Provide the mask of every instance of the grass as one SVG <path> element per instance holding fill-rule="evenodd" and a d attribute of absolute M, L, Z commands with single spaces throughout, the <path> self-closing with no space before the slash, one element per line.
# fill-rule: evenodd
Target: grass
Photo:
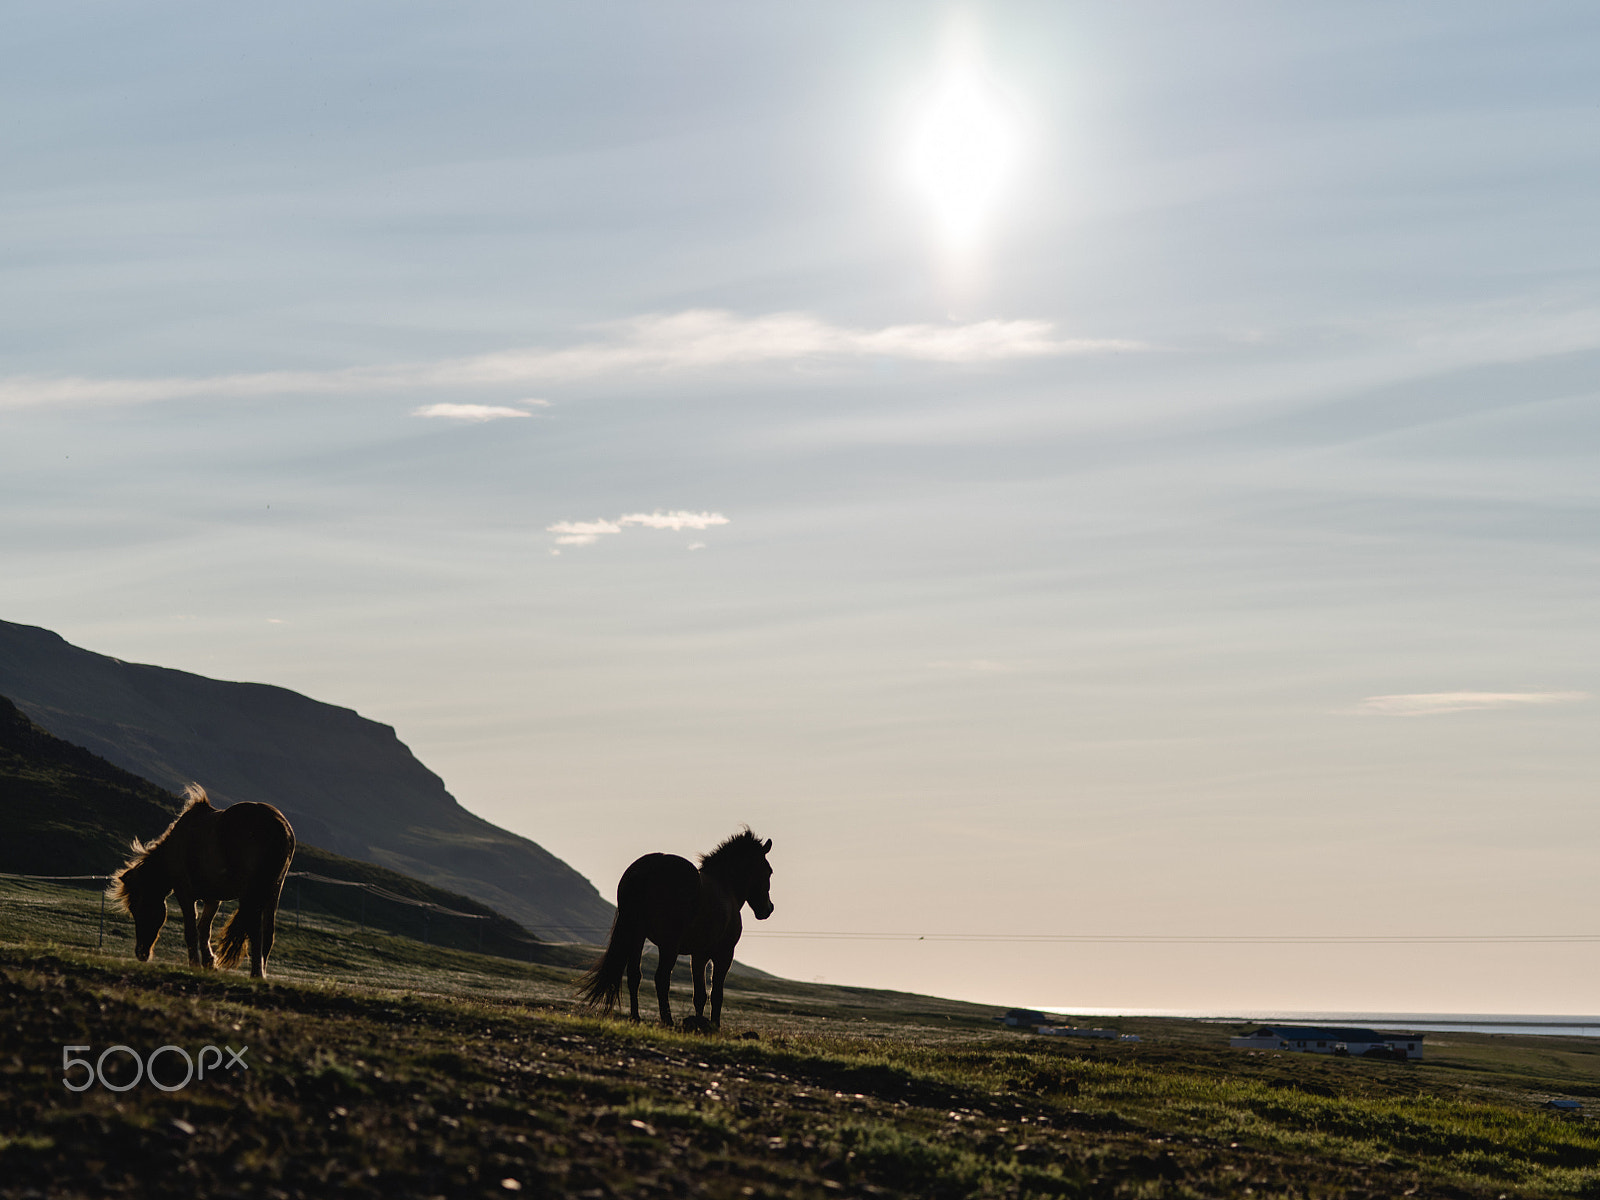
<path fill-rule="evenodd" d="M 125 916 L 108 918 L 104 949 L 94 947 L 98 901 L 83 891 L 0 882 L 0 1197 L 28 1196 L 616 1196 L 799 1197 L 1600 1196 L 1600 1129 L 1538 1107 L 1549 1095 L 1600 1096 L 1600 1058 L 1585 1040 L 1444 1035 L 1424 1062 L 1403 1064 L 1226 1050 L 1227 1026 L 1157 1019 L 1103 1021 L 1142 1036 L 1140 1043 L 1051 1041 L 998 1030 L 979 1006 L 900 994 L 749 978 L 730 988 L 723 1034 L 710 1038 L 597 1017 L 571 1004 L 569 969 L 432 946 L 320 915 L 285 922 L 269 981 L 188 969 L 177 929 L 168 929 L 152 964 L 131 961 Z M 121 1095 L 96 1087 L 77 1095 L 62 1086 L 61 1046 L 119 1043 L 147 1052 L 161 1046 L 248 1045 L 249 1072 L 225 1072 L 168 1094 L 143 1083 Z"/>

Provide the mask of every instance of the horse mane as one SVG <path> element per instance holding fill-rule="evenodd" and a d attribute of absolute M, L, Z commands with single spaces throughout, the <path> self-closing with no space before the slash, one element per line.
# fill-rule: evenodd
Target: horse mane
<path fill-rule="evenodd" d="M 737 861 L 753 856 L 760 857 L 765 854 L 761 840 L 746 825 L 738 832 L 724 840 L 708 853 L 700 856 L 701 869 L 717 874 L 719 870 L 730 866 Z"/>
<path fill-rule="evenodd" d="M 107 898 L 131 913 L 132 894 L 140 891 L 145 876 L 152 865 L 152 856 L 163 844 L 186 814 L 198 807 L 212 808 L 206 789 L 197 783 L 190 783 L 183 788 L 184 807 L 164 831 L 149 842 L 134 837 L 129 844 L 133 855 L 114 874 L 106 891 Z"/>

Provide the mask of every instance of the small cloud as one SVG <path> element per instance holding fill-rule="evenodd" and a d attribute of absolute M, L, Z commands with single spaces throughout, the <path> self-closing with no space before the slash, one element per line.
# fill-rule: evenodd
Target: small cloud
<path fill-rule="evenodd" d="M 442 418 L 478 422 L 507 418 L 526 418 L 532 414 L 518 408 L 477 404 L 437 403 L 414 408 L 412 415 L 427 418 Z M 546 401 L 530 400 L 521 402 L 543 405 Z"/>
<path fill-rule="evenodd" d="M 267 623 L 272 624 L 281 624 L 285 623 L 282 619 L 272 618 L 266 619 Z"/>
<path fill-rule="evenodd" d="M 600 536 L 617 534 L 621 532 L 621 524 L 601 519 L 590 522 L 558 522 L 546 528 L 546 532 L 557 534 L 556 541 L 558 545 L 587 545 L 594 544 Z"/>
<path fill-rule="evenodd" d="M 701 530 L 730 523 L 729 518 L 719 513 L 677 510 L 669 512 L 637 513 L 620 516 L 615 520 L 600 519 L 589 522 L 560 522 L 546 527 L 546 532 L 557 534 L 557 545 L 592 545 L 600 536 L 618 534 L 626 525 L 667 531 Z M 705 542 L 691 544 L 690 549 L 704 549 Z"/>
<path fill-rule="evenodd" d="M 713 526 L 729 524 L 729 519 L 719 513 L 676 511 L 665 513 L 658 511 L 651 514 L 636 513 L 622 516 L 618 521 L 624 525 L 637 525 L 649 528 L 679 531 L 686 529 L 703 530 Z"/>
<path fill-rule="evenodd" d="M 1367 697 L 1355 711 L 1366 715 L 1413 716 L 1579 702 L 1592 698 L 1587 692 L 1565 691 L 1559 692 L 1496 693 L 1490 692 L 1455 692 L 1386 695 Z"/>

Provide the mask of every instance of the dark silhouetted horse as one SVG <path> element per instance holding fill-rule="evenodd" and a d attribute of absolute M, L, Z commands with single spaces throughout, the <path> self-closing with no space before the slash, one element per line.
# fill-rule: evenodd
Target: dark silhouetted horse
<path fill-rule="evenodd" d="M 767 859 L 772 841 L 761 842 L 747 827 L 702 857 L 699 868 L 679 856 L 656 853 L 639 858 L 625 871 L 618 885 L 617 913 L 605 953 L 578 982 L 580 997 L 591 1004 L 602 1004 L 608 1013 L 619 999 L 624 973 L 629 985 L 631 1018 L 638 1022 L 642 949 L 647 938 L 657 946 L 660 957 L 655 979 L 662 1024 L 672 1026 L 669 993 L 671 976 L 679 955 L 689 954 L 693 963 L 695 1017 L 684 1020 L 684 1029 L 707 1031 L 720 1027 L 724 981 L 742 932 L 740 909 L 747 902 L 758 919 L 765 920 L 774 910 L 769 894 L 772 871 Z M 703 1016 L 707 997 L 706 968 L 711 967 L 711 1021 Z"/>
<path fill-rule="evenodd" d="M 134 855 L 114 877 L 107 895 L 126 909 L 135 921 L 136 958 L 146 962 L 167 919 L 166 896 L 176 893 L 191 965 L 209 968 L 216 962 L 226 968 L 236 966 L 248 941 L 252 977 L 263 977 L 273 941 L 276 910 L 296 844 L 292 828 L 277 807 L 259 802 L 240 802 L 220 811 L 212 806 L 203 788 L 194 783 L 185 788 L 186 806 L 165 832 L 148 844 L 133 841 Z M 222 933 L 219 952 L 214 961 L 211 944 L 211 925 L 221 900 L 238 899 L 239 906 Z M 197 922 L 196 904 L 203 906 Z"/>

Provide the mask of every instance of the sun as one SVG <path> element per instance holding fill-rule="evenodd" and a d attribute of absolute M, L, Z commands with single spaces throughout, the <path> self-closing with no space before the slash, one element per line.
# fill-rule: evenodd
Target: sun
<path fill-rule="evenodd" d="M 989 231 L 1017 167 L 1021 146 L 1019 123 L 1003 91 L 986 75 L 973 37 L 958 28 L 950 35 L 936 81 L 927 93 L 913 128 L 908 157 L 909 176 L 914 189 L 927 207 L 940 242 L 947 252 L 961 255 L 974 251 Z"/>

